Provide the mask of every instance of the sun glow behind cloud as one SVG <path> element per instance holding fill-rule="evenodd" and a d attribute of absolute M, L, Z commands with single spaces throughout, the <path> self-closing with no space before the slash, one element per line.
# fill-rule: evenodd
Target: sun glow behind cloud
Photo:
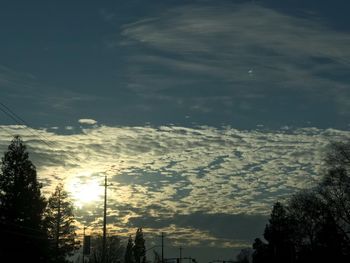
<path fill-rule="evenodd" d="M 193 128 L 171 126 L 151 127 L 121 127 L 101 126 L 85 129 L 80 133 L 68 135 L 59 135 L 52 132 L 40 131 L 48 138 L 56 144 L 56 149 L 49 148 L 31 135 L 23 126 L 4 126 L 1 144 L 3 150 L 11 139 L 8 133 L 20 134 L 28 145 L 31 158 L 38 168 L 39 178 L 44 182 L 44 189 L 49 188 L 60 180 L 64 182 L 74 198 L 83 202 L 91 202 L 101 197 L 104 174 L 108 174 L 110 182 L 114 185 L 110 187 L 110 201 L 140 209 L 154 205 L 161 206 L 162 209 L 147 209 L 155 216 L 166 215 L 170 216 L 175 213 L 188 213 L 196 211 L 239 213 L 266 213 L 275 197 L 282 197 L 295 190 L 310 186 L 315 182 L 322 160 L 322 152 L 330 140 L 337 140 L 347 137 L 349 132 L 330 129 L 325 130 L 313 128 L 295 129 L 284 128 L 278 131 L 256 130 L 247 131 L 234 129 L 230 127 L 217 128 L 204 126 Z M 53 177 L 53 172 L 60 177 Z"/>
<path fill-rule="evenodd" d="M 83 222 L 96 229 L 100 229 L 103 209 L 104 174 L 108 176 L 111 185 L 108 189 L 108 204 L 107 211 L 110 231 L 116 234 L 127 235 L 134 227 L 142 225 L 147 229 L 160 229 L 172 232 L 174 239 L 183 238 L 182 228 L 189 230 L 188 243 L 200 237 L 198 229 L 190 224 L 196 214 L 202 213 L 201 217 L 213 215 L 208 222 L 220 215 L 235 216 L 240 220 L 243 214 L 249 216 L 267 216 L 274 201 L 282 201 L 300 189 L 312 187 L 322 174 L 322 159 L 324 149 L 331 140 L 343 140 L 350 135 L 348 131 L 311 128 L 293 129 L 286 127 L 275 131 L 259 129 L 255 130 L 240 130 L 229 127 L 218 128 L 206 126 L 193 128 L 173 126 L 146 127 L 117 127 L 101 125 L 82 130 L 78 133 L 62 135 L 44 130 L 39 131 L 57 147 L 49 147 L 41 142 L 23 126 L 0 126 L 0 149 L 4 152 L 11 139 L 10 134 L 20 134 L 28 146 L 31 159 L 36 166 L 45 194 L 49 194 L 58 182 L 64 182 L 74 201 L 79 223 Z M 214 232 L 206 232 L 219 245 L 222 240 L 215 236 Z M 190 223 L 181 226 L 176 223 L 179 216 Z M 239 240 L 232 240 L 232 246 L 237 246 L 237 242 L 244 244 Z M 230 218 L 222 217 L 223 221 L 231 222 Z M 170 225 L 177 229 L 169 230 Z"/>
<path fill-rule="evenodd" d="M 76 207 L 81 208 L 86 204 L 90 204 L 96 202 L 100 200 L 103 194 L 103 188 L 100 180 L 93 178 L 90 172 L 83 172 L 69 178 L 66 184 L 67 191 L 69 192 L 73 200 Z"/>
<path fill-rule="evenodd" d="M 27 52 L 25 56 L 17 56 L 18 33 L 8 35 L 0 67 L 0 100 L 34 127 L 46 127 L 37 130 L 55 145 L 49 148 L 23 126 L 0 125 L 0 154 L 5 151 L 13 134 L 20 134 L 28 147 L 30 158 L 36 166 L 44 195 L 48 197 L 58 182 L 63 182 L 74 202 L 78 226 L 89 225 L 92 229 L 101 230 L 103 208 L 104 174 L 109 177 L 107 217 L 109 233 L 123 235 L 134 234 L 133 228 L 143 226 L 148 236 L 163 230 L 177 247 L 184 244 L 196 246 L 205 239 L 213 247 L 236 247 L 250 245 L 255 237 L 263 232 L 264 222 L 274 202 L 285 200 L 301 189 L 313 187 L 324 171 L 322 157 L 328 141 L 349 139 L 350 94 L 349 83 L 350 57 L 350 39 L 347 16 L 342 18 L 340 8 L 332 15 L 332 10 L 338 5 L 306 4 L 302 1 L 278 1 L 221 1 L 207 0 L 202 1 L 168 1 L 164 4 L 140 1 L 132 1 L 126 5 L 116 2 L 100 10 L 100 17 L 83 15 L 96 12 L 101 7 L 94 5 L 85 6 L 87 12 L 80 16 L 81 5 L 70 4 L 62 10 L 73 10 L 65 16 L 67 23 L 60 23 L 60 16 L 43 17 L 35 14 L 48 14 L 45 5 L 27 5 L 34 15 L 26 25 L 25 31 L 32 36 L 26 47 L 37 49 L 34 39 L 39 39 L 46 52 Z M 37 25 L 47 19 L 47 24 L 58 25 L 52 28 L 60 43 L 54 45 L 38 35 Z M 72 41 L 65 33 L 70 21 L 74 24 L 89 25 L 89 31 L 73 26 L 75 40 L 81 39 L 78 45 L 71 45 Z M 0 16 L 6 20 L 3 24 L 23 28 L 19 13 L 17 16 Z M 3 115 L 2 124 L 16 123 Z M 77 56 L 64 58 L 61 54 L 73 54 Z M 298 2 L 290 6 L 286 2 Z M 2 8 L 5 15 L 7 8 Z"/>

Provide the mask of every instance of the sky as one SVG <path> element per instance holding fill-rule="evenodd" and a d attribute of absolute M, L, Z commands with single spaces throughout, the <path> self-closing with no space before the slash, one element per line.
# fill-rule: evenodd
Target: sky
<path fill-rule="evenodd" d="M 0 6 L 0 151 L 4 152 L 13 135 L 20 134 L 26 143 L 46 195 L 60 182 L 64 182 L 75 203 L 78 226 L 87 225 L 91 231 L 99 232 L 101 228 L 103 178 L 106 173 L 111 183 L 108 192 L 108 232 L 126 237 L 139 227 L 143 227 L 148 247 L 160 245 L 160 232 L 166 232 L 166 256 L 177 257 L 179 245 L 184 247 L 182 255 L 196 257 L 200 262 L 233 258 L 241 248 L 250 247 L 255 237 L 260 237 L 274 202 L 287 200 L 292 194 L 315 185 L 324 171 L 323 158 L 329 142 L 350 138 L 350 114 L 350 19 L 347 12 L 350 2 L 345 0 L 229 0 L 196 0 L 32 1 L 2 0 Z"/>

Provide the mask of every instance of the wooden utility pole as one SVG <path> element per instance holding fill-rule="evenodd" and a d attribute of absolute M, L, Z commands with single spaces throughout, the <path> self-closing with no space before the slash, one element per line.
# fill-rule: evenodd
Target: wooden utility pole
<path fill-rule="evenodd" d="M 182 248 L 181 245 L 179 249 L 180 251 L 179 263 L 182 263 Z"/>
<path fill-rule="evenodd" d="M 161 253 L 162 259 L 162 263 L 164 263 L 164 232 L 162 232 L 161 235 L 161 241 L 162 253 L 161 251 L 162 255 Z"/>
<path fill-rule="evenodd" d="M 86 245 L 85 242 L 85 231 L 86 227 L 84 225 L 83 230 L 83 263 L 85 263 L 85 252 L 84 254 L 85 251 L 84 250 Z"/>
<path fill-rule="evenodd" d="M 104 207 L 103 224 L 103 232 L 102 255 L 102 263 L 105 263 L 106 259 L 106 220 L 107 202 L 107 175 L 105 175 L 105 179 L 104 188 L 105 186 L 104 195 Z"/>
<path fill-rule="evenodd" d="M 56 243 L 55 241 L 56 249 L 56 253 L 58 256 L 59 248 L 59 242 L 60 230 L 61 214 L 61 192 L 59 188 L 58 190 L 58 203 L 57 212 L 57 216 L 56 221 L 57 219 L 56 226 Z"/>

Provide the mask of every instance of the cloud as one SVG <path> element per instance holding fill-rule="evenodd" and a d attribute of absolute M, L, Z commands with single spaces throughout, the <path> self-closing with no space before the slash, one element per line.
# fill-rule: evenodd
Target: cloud
<path fill-rule="evenodd" d="M 323 105 L 329 103 L 337 107 L 337 114 L 343 115 L 349 112 L 349 94 L 347 73 L 350 68 L 350 34 L 334 30 L 323 20 L 315 15 L 302 16 L 297 17 L 254 4 L 234 4 L 226 2 L 219 6 L 215 4 L 187 5 L 169 9 L 159 14 L 154 14 L 151 19 L 143 19 L 134 23 L 124 25 L 121 33 L 126 42 L 119 43 L 135 49 L 135 55 L 130 55 L 127 70 L 130 89 L 145 96 L 157 95 L 161 98 L 176 101 L 176 97 L 182 97 L 186 104 L 193 105 L 193 110 L 200 106 L 195 102 L 210 100 L 214 91 L 218 98 L 230 98 L 232 105 L 223 104 L 226 109 L 243 102 L 258 104 L 266 103 L 268 97 L 278 100 L 285 105 L 292 97 L 294 106 L 296 100 L 305 100 L 310 103 L 303 103 L 305 107 L 314 107 L 318 102 Z M 211 103 L 207 103 L 207 107 L 217 108 Z M 252 107 L 237 108 L 244 111 Z M 249 73 L 253 67 L 254 74 Z M 158 69 L 150 71 L 150 67 Z"/>
<path fill-rule="evenodd" d="M 11 139 L 11 134 L 20 134 L 28 146 L 30 157 L 37 167 L 39 178 L 44 184 L 43 192 L 48 195 L 59 181 L 65 182 L 66 186 L 84 184 L 90 180 L 102 182 L 106 173 L 111 183 L 108 192 L 108 209 L 110 229 L 124 235 L 130 231 L 130 227 L 144 222 L 150 232 L 159 226 L 179 237 L 181 232 L 187 239 L 205 237 L 219 246 L 236 246 L 247 241 L 251 236 L 244 237 L 237 232 L 226 232 L 210 223 L 214 219 L 227 225 L 231 222 L 240 222 L 246 218 L 250 222 L 267 216 L 270 212 L 272 204 L 278 200 L 283 201 L 295 192 L 315 185 L 322 174 L 324 151 L 330 140 L 344 140 L 349 137 L 350 132 L 330 129 L 305 128 L 301 129 L 265 130 L 239 130 L 229 127 L 218 128 L 207 126 L 193 128 L 174 126 L 151 127 L 147 126 L 129 126 L 117 127 L 101 125 L 82 128 L 80 133 L 68 134 L 55 134 L 56 130 L 30 130 L 25 126 L 4 126 L 0 127 L 0 150 L 4 152 Z M 76 211 L 80 222 L 86 222 L 97 229 L 101 222 L 102 200 L 97 200 L 84 205 Z M 37 136 L 37 131 L 46 138 L 48 144 L 44 144 Z M 203 223 L 194 224 L 197 217 L 202 217 Z M 76 191 L 73 187 L 68 191 Z"/>
<path fill-rule="evenodd" d="M 80 119 L 77 121 L 81 124 L 93 125 L 97 124 L 97 121 L 92 119 Z"/>
<path fill-rule="evenodd" d="M 80 116 L 81 115 L 79 107 L 84 107 L 92 102 L 105 101 L 105 98 L 97 95 L 95 96 L 81 93 L 69 90 L 62 87 L 58 88 L 47 84 L 44 84 L 40 78 L 27 72 L 22 72 L 5 66 L 0 64 L 0 81 L 1 91 L 0 91 L 2 103 L 15 112 L 21 112 L 21 118 L 26 120 L 32 124 L 42 123 L 46 126 L 48 121 L 56 126 L 57 122 L 62 123 L 67 121 L 67 117 L 74 115 Z M 13 122 L 12 118 L 6 116 L 7 119 Z M 51 117 L 55 115 L 55 119 Z M 86 110 L 84 112 L 86 115 Z"/>
<path fill-rule="evenodd" d="M 295 56 L 315 56 L 312 58 L 323 60 L 324 63 L 330 63 L 334 60 L 345 64 L 349 63 L 350 52 L 347 45 L 350 40 L 350 36 L 344 33 L 333 31 L 315 16 L 303 18 L 290 16 L 271 9 L 256 5 L 245 4 L 241 5 L 228 4 L 220 7 L 215 6 L 186 6 L 170 9 L 157 19 L 147 20 L 125 25 L 122 34 L 126 37 L 153 47 L 176 53 L 188 52 L 189 56 L 193 53 L 204 54 L 211 52 L 216 56 L 229 56 L 229 58 L 243 56 L 253 59 L 260 53 L 261 57 L 271 57 L 284 55 L 291 59 Z M 250 53 L 246 52 L 239 54 L 244 48 L 245 52 L 250 49 Z M 313 45 L 304 44 L 309 43 Z"/>

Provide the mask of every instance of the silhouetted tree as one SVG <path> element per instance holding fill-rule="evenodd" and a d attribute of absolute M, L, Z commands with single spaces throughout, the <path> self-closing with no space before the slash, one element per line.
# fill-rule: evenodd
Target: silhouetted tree
<path fill-rule="evenodd" d="M 239 253 L 236 258 L 236 262 L 239 263 L 249 263 L 251 262 L 252 254 L 253 253 L 251 249 L 249 248 L 244 248 L 246 249 L 242 249 Z"/>
<path fill-rule="evenodd" d="M 328 218 L 332 218 L 336 226 L 338 233 L 342 236 L 338 240 L 338 245 L 341 249 L 344 256 L 350 258 L 350 141 L 338 143 L 332 143 L 329 148 L 326 159 L 326 162 L 328 166 L 328 170 L 319 186 L 319 191 L 325 202 L 329 212 Z"/>
<path fill-rule="evenodd" d="M 293 240 L 296 254 L 295 258 L 300 262 L 320 261 L 325 259 L 324 250 L 328 254 L 330 251 L 324 249 L 327 245 L 327 240 L 322 237 L 325 230 L 332 224 L 329 215 L 328 209 L 320 195 L 316 191 L 310 190 L 308 191 L 302 191 L 292 196 L 288 204 L 289 221 L 292 227 Z"/>
<path fill-rule="evenodd" d="M 253 250 L 252 259 L 253 263 L 266 263 L 271 262 L 271 254 L 268 247 L 260 238 L 256 238 L 252 246 L 254 251 Z"/>
<path fill-rule="evenodd" d="M 273 262 L 290 262 L 293 252 L 294 248 L 293 243 L 292 230 L 289 217 L 285 208 L 279 201 L 273 207 L 269 222 L 266 226 L 264 234 L 264 238 L 268 241 L 268 247 L 271 254 L 272 252 L 272 258 Z"/>
<path fill-rule="evenodd" d="M 71 256 L 75 250 L 79 248 L 79 242 L 76 238 L 75 227 L 75 218 L 73 212 L 73 205 L 71 201 L 68 196 L 68 193 L 63 189 L 63 185 L 59 184 L 48 200 L 47 207 L 45 211 L 45 225 L 48 232 L 48 236 L 52 242 L 51 253 L 51 257 L 54 262 L 66 262 L 67 256 Z"/>
<path fill-rule="evenodd" d="M 43 214 L 46 203 L 44 198 L 41 194 L 41 190 L 42 185 L 38 182 L 37 177 L 36 168 L 30 160 L 26 147 L 19 136 L 15 136 L 4 155 L 1 162 L 0 187 L 0 233 L 1 237 L 0 252 L 2 262 L 25 262 L 20 260 L 24 258 L 26 262 L 46 262 L 46 250 L 48 246 L 48 241 L 46 233 L 43 226 Z"/>
<path fill-rule="evenodd" d="M 292 196 L 285 208 L 279 202 L 274 205 L 268 225 L 266 226 L 264 236 L 268 243 L 264 244 L 260 239 L 256 239 L 253 245 L 254 250 L 253 257 L 253 262 L 296 262 L 300 263 L 313 262 L 348 262 L 350 258 L 350 163 L 350 141 L 338 143 L 332 143 L 327 154 L 326 161 L 327 169 L 322 180 L 315 188 L 302 191 Z"/>
<path fill-rule="evenodd" d="M 124 259 L 124 262 L 127 263 L 132 263 L 136 262 L 134 260 L 133 249 L 134 251 L 134 244 L 132 238 L 132 237 L 130 234 L 126 248 Z"/>
<path fill-rule="evenodd" d="M 133 251 L 134 258 L 136 263 L 145 263 L 146 261 L 146 255 L 145 240 L 144 240 L 142 228 L 138 228 L 136 232 L 134 244 Z"/>
<path fill-rule="evenodd" d="M 89 262 L 92 263 L 117 263 L 122 261 L 124 252 L 124 248 L 121 244 L 121 239 L 117 236 L 107 236 L 106 243 L 106 253 L 105 262 L 102 262 L 102 236 L 100 236 L 92 239 L 92 253 L 91 253 Z"/>
<path fill-rule="evenodd" d="M 329 170 L 340 168 L 346 169 L 349 174 L 350 170 L 350 140 L 348 140 L 344 142 L 332 142 L 329 146 L 327 150 L 327 152 L 325 160 L 326 165 Z"/>
<path fill-rule="evenodd" d="M 310 246 L 312 247 L 316 245 L 317 234 L 322 228 L 324 224 L 327 209 L 323 201 L 320 197 L 315 191 L 302 191 L 296 194 L 289 200 L 288 205 L 288 210 L 289 222 L 291 222 L 292 231 L 293 237 L 295 244 L 299 247 L 306 246 Z"/>

